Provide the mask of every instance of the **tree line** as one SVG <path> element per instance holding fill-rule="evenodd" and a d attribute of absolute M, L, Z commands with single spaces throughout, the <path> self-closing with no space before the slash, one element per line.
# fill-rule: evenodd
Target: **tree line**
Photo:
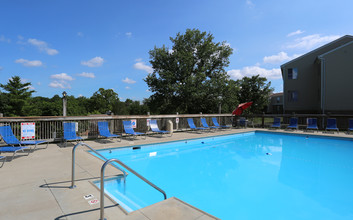
<path fill-rule="evenodd" d="M 239 104 L 244 102 L 253 101 L 253 106 L 245 111 L 252 113 L 260 113 L 264 111 L 267 105 L 273 89 L 267 79 L 258 75 L 237 80 L 230 79 L 225 69 L 229 64 L 229 57 L 233 51 L 226 42 L 215 42 L 212 34 L 193 29 L 187 29 L 184 34 L 178 33 L 175 38 L 170 38 L 173 46 L 169 48 L 164 45 L 160 48 L 156 47 L 149 51 L 151 64 L 154 71 L 144 79 L 153 94 L 141 102 L 128 99 L 120 101 L 117 93 L 110 89 L 101 88 L 90 97 L 81 97 L 67 96 L 67 116 L 73 116 L 112 113 L 116 115 L 145 115 L 148 111 L 152 114 L 174 114 L 178 112 L 182 114 L 209 113 L 218 113 L 220 105 L 223 113 L 230 113 Z M 62 116 L 62 97 L 55 95 L 51 98 L 41 97 L 31 97 L 35 91 L 30 89 L 31 82 L 22 83 L 20 76 L 14 76 L 5 84 L 0 84 L 0 111 L 5 117 L 20 116 Z"/>
<path fill-rule="evenodd" d="M 0 92 L 0 111 L 5 117 L 24 116 L 63 116 L 63 101 L 61 96 L 55 95 L 51 98 L 38 96 L 36 97 L 32 97 L 32 93 L 36 91 L 30 89 L 31 84 L 30 82 L 22 83 L 20 76 L 13 76 L 8 82 L 7 84 L 0 84 L 3 92 Z M 119 100 L 118 95 L 111 89 L 100 88 L 99 90 L 95 92 L 90 98 L 83 97 L 66 96 L 67 100 L 67 116 L 82 116 L 94 114 L 103 114 L 112 113 L 120 115 L 136 115 L 145 114 L 149 111 L 148 106 L 144 103 L 140 103 L 140 101 L 134 101 L 130 99 L 127 99 L 123 102 Z"/>

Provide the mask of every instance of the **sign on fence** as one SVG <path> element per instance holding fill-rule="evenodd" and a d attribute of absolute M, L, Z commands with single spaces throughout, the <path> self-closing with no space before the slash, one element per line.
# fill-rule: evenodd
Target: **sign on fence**
<path fill-rule="evenodd" d="M 150 120 L 152 119 L 147 119 L 147 127 L 151 126 L 150 125 Z"/>
<path fill-rule="evenodd" d="M 35 137 L 35 123 L 33 122 L 29 123 L 21 123 L 21 139 L 34 139 Z"/>
<path fill-rule="evenodd" d="M 179 122 L 179 118 L 176 118 L 176 124 L 180 123 Z"/>
<path fill-rule="evenodd" d="M 133 128 L 136 128 L 137 124 L 137 123 L 136 119 L 132 119 L 131 122 Z"/>

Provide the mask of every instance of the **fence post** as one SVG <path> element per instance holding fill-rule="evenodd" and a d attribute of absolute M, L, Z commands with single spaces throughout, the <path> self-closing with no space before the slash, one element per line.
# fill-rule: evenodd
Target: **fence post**
<path fill-rule="evenodd" d="M 265 113 L 263 111 L 262 118 L 262 128 L 264 128 L 265 120 L 264 121 L 265 117 Z"/>

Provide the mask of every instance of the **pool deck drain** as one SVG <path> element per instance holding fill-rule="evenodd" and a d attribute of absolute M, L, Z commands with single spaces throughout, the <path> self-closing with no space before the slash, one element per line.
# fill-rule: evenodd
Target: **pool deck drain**
<path fill-rule="evenodd" d="M 102 161 L 86 152 L 87 148 L 79 147 L 76 153 L 76 189 L 70 189 L 71 183 L 71 160 L 73 143 L 69 143 L 66 148 L 60 147 L 60 144 L 49 144 L 48 149 L 39 149 L 27 156 L 21 156 L 16 158 L 12 161 L 6 162 L 0 170 L 0 193 L 1 197 L 0 214 L 1 219 L 13 220 L 48 219 L 99 219 L 100 213 L 100 200 L 99 191 L 91 182 L 100 178 L 100 169 L 103 163 Z M 199 220 L 218 219 L 176 198 L 172 197 L 160 202 L 136 211 L 127 214 L 119 205 L 115 204 L 106 197 L 105 200 L 105 215 L 107 219 L 146 220 Z M 172 137 L 168 137 L 148 136 L 146 140 L 138 136 L 133 142 L 123 138 L 122 142 L 112 141 L 89 140 L 84 142 L 95 149 L 102 149 L 106 148 L 148 144 L 219 135 L 237 133 L 256 130 L 248 128 L 249 129 L 231 129 L 214 132 L 207 132 L 199 134 L 190 132 L 180 132 L 174 133 Z M 339 137 L 349 137 L 353 138 L 353 135 L 349 135 L 342 133 L 338 134 L 314 133 L 308 133 L 300 131 L 296 131 L 287 133 L 308 134 Z M 116 169 L 109 166 L 106 169 L 106 176 L 113 176 L 119 174 Z M 87 195 L 93 195 L 87 200 L 83 197 Z M 282 130 L 274 130 L 274 132 L 287 132 Z M 256 129 L 259 130 L 270 131 L 267 129 Z"/>

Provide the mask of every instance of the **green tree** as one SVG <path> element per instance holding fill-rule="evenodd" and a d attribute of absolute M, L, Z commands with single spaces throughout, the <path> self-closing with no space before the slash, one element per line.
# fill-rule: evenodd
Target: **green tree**
<path fill-rule="evenodd" d="M 225 87 L 225 92 L 223 98 L 222 96 L 220 101 L 221 103 L 222 113 L 230 113 L 236 108 L 239 103 L 238 98 L 239 91 L 240 89 L 238 83 L 235 81 L 230 79 L 227 83 Z"/>
<path fill-rule="evenodd" d="M 7 110 L 5 111 L 7 116 L 23 116 L 28 114 L 24 111 L 24 108 L 27 103 L 33 92 L 35 92 L 34 90 L 30 90 L 31 83 L 29 82 L 23 83 L 21 82 L 21 78 L 18 76 L 13 76 L 8 82 L 7 84 L 0 84 L 0 87 L 6 91 L 5 93 L 8 99 L 8 103 L 6 105 Z"/>
<path fill-rule="evenodd" d="M 133 101 L 129 104 L 128 108 L 129 114 L 132 115 L 146 115 L 149 110 L 148 109 L 147 105 L 141 104 L 140 101 Z"/>
<path fill-rule="evenodd" d="M 53 101 L 49 98 L 38 96 L 38 97 L 29 98 L 28 103 L 29 104 L 24 107 L 26 114 L 26 116 L 56 116 L 60 115 L 59 112 L 60 112 L 56 104 L 52 102 Z"/>
<path fill-rule="evenodd" d="M 8 106 L 9 102 L 9 98 L 8 97 L 5 93 L 0 92 L 0 113 L 3 113 L 5 117 L 6 115 L 7 117 L 8 113 L 7 115 L 9 107 Z"/>
<path fill-rule="evenodd" d="M 102 114 L 104 114 L 109 111 L 113 111 L 115 115 L 116 113 L 116 109 L 113 109 L 113 108 L 119 101 L 118 94 L 113 91 L 112 89 L 108 89 L 100 88 L 97 92 L 96 91 L 90 99 L 90 112 L 94 112 L 97 111 Z"/>
<path fill-rule="evenodd" d="M 155 47 L 149 52 L 152 66 L 154 71 L 147 76 L 145 80 L 150 89 L 154 93 L 149 99 L 149 107 L 155 113 L 170 113 L 181 112 L 179 113 L 217 112 L 218 106 L 218 97 L 225 95 L 225 86 L 229 77 L 224 69 L 229 63 L 229 57 L 232 53 L 232 50 L 226 42 L 218 43 L 213 42 L 214 38 L 211 33 L 202 32 L 196 29 L 187 29 L 185 34 L 178 33 L 175 38 L 169 38 L 173 44 L 171 50 L 164 45 L 160 48 Z"/>
<path fill-rule="evenodd" d="M 267 80 L 265 77 L 261 77 L 258 75 L 250 77 L 245 77 L 240 80 L 237 80 L 238 87 L 240 88 L 238 94 L 239 103 L 250 102 L 248 101 L 253 101 L 252 107 L 248 109 L 249 112 L 254 113 L 262 113 L 267 105 L 268 105 L 269 99 L 269 95 L 273 92 L 273 88 L 271 88 L 271 82 L 267 82 Z"/>

